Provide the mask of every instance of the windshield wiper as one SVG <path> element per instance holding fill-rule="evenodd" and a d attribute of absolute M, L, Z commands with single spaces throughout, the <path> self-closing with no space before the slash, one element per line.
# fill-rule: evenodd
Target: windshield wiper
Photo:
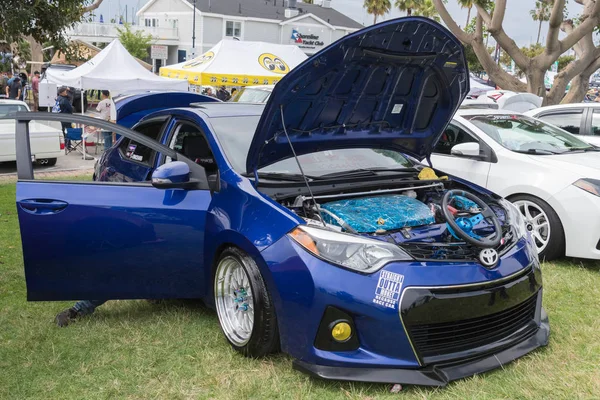
<path fill-rule="evenodd" d="M 515 152 L 525 154 L 544 155 L 549 155 L 560 154 L 560 153 L 549 150 L 541 149 L 529 149 L 525 150 L 512 150 Z"/>
<path fill-rule="evenodd" d="M 384 167 L 375 167 L 373 168 L 360 168 L 352 170 L 349 170 L 326 174 L 319 176 L 319 178 L 323 179 L 339 177 L 351 177 L 370 176 L 377 175 L 378 172 L 416 172 L 415 168 L 407 167 L 400 167 L 396 168 Z"/>
<path fill-rule="evenodd" d="M 284 180 L 288 181 L 299 182 L 304 181 L 304 177 L 300 174 L 296 173 L 291 173 L 269 172 L 259 172 L 258 175 L 259 178 L 278 180 Z M 310 180 L 317 180 L 321 178 L 319 177 L 310 175 L 306 175 L 306 178 Z M 254 178 L 254 174 L 243 174 L 243 176 L 250 178 Z"/>
<path fill-rule="evenodd" d="M 600 151 L 600 148 L 594 147 L 595 146 L 591 146 L 587 147 L 576 147 L 570 148 L 567 150 L 568 152 L 583 151 L 585 152 L 590 151 Z"/>

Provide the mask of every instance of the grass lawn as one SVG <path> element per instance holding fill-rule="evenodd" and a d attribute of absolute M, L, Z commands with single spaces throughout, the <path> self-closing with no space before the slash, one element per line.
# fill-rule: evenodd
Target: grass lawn
<path fill-rule="evenodd" d="M 600 399 L 600 263 L 565 261 L 544 264 L 544 303 L 550 317 L 552 331 L 550 345 L 498 370 L 479 376 L 454 382 L 442 390 L 407 386 L 400 394 L 389 394 L 390 385 L 327 382 L 313 379 L 292 370 L 290 357 L 277 355 L 261 360 L 248 360 L 231 350 L 220 331 L 215 313 L 198 304 L 174 301 L 153 304 L 143 301 L 114 301 L 100 308 L 95 315 L 60 330 L 53 323 L 54 314 L 73 303 L 27 303 L 17 217 L 15 209 L 15 184 L 0 185 L 0 399 L 247 399 L 294 399 L 307 398 L 330 399 L 373 399 L 378 398 L 430 399 Z"/>

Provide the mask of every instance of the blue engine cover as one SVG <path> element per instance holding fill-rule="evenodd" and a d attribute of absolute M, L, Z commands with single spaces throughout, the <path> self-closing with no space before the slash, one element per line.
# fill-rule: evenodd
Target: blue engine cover
<path fill-rule="evenodd" d="M 402 228 L 426 225 L 435 223 L 434 213 L 423 203 L 410 197 L 402 195 L 386 195 L 376 197 L 341 200 L 323 204 L 321 208 L 327 210 L 346 222 L 351 227 L 358 232 L 363 233 L 374 232 L 378 230 L 392 231 Z M 326 213 L 323 213 L 323 217 L 328 224 L 339 225 L 334 218 Z"/>

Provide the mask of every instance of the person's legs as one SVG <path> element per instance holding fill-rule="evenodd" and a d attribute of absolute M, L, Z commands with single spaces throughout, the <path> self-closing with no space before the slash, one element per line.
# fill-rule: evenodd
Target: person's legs
<path fill-rule="evenodd" d="M 100 306 L 106 302 L 106 300 L 86 300 L 82 301 L 78 301 L 73 307 L 79 314 L 83 315 L 87 315 L 92 314 L 95 310 L 96 308 Z"/>
<path fill-rule="evenodd" d="M 95 310 L 98 307 L 106 302 L 106 300 L 86 300 L 82 301 L 79 301 L 72 307 L 62 311 L 56 316 L 55 320 L 58 326 L 62 327 L 66 326 L 72 321 L 83 316 L 92 314 Z"/>
<path fill-rule="evenodd" d="M 112 132 L 102 131 L 104 143 L 104 148 L 105 150 L 113 146 L 113 134 Z"/>
<path fill-rule="evenodd" d="M 33 111 L 37 111 L 40 109 L 38 108 L 39 102 L 39 93 L 34 91 L 33 94 Z"/>

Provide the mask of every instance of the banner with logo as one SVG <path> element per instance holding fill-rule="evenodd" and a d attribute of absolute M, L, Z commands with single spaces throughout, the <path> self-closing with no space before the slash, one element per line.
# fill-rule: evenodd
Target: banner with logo
<path fill-rule="evenodd" d="M 252 42 L 228 40 L 223 40 L 203 54 L 191 60 L 177 64 L 160 68 L 160 76 L 177 79 L 187 79 L 191 85 L 229 86 L 271 85 L 275 84 L 288 72 L 306 59 L 306 54 L 295 45 L 281 45 L 263 42 Z"/>

